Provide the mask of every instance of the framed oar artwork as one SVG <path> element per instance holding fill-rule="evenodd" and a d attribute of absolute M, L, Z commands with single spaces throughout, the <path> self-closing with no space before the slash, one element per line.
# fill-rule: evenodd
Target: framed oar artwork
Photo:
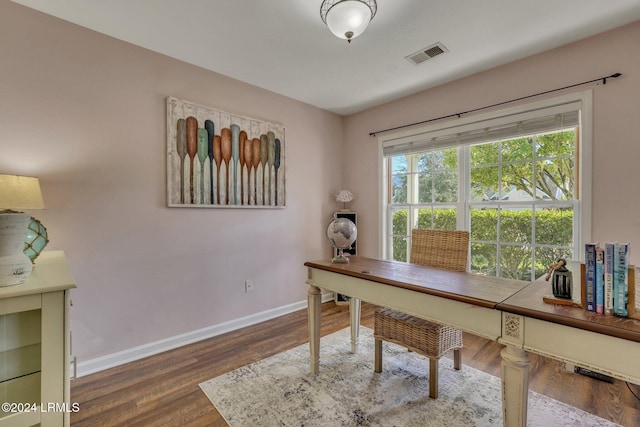
<path fill-rule="evenodd" d="M 259 120 L 222 111 L 171 97 L 167 97 L 167 198 L 169 207 L 234 208 L 282 208 L 286 207 L 285 152 L 285 129 L 283 125 Z"/>

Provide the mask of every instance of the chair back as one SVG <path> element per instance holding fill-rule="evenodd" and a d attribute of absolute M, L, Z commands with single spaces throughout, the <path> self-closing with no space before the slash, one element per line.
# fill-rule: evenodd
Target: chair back
<path fill-rule="evenodd" d="M 413 229 L 410 257 L 410 263 L 456 271 L 466 271 L 469 249 L 469 232 L 460 230 Z"/>

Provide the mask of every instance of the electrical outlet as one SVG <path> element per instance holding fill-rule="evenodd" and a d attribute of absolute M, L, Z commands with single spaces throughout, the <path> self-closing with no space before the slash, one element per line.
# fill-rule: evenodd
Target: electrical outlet
<path fill-rule="evenodd" d="M 253 280 L 245 280 L 245 291 L 246 293 L 251 292 L 254 290 L 254 285 Z"/>

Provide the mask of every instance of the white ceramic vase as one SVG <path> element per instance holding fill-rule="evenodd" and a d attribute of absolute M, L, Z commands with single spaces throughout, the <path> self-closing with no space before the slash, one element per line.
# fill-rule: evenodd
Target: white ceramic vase
<path fill-rule="evenodd" d="M 31 261 L 28 256 L 24 253 L 25 240 L 30 219 L 30 215 L 26 213 L 4 211 L 0 213 L 0 286 L 6 286 L 17 285 L 23 283 L 31 273 L 33 266 Z"/>

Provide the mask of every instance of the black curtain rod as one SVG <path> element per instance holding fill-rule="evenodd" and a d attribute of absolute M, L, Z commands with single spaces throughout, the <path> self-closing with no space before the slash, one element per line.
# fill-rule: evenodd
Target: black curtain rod
<path fill-rule="evenodd" d="M 414 126 L 448 118 L 456 117 L 460 118 L 464 114 L 472 113 L 478 111 L 495 107 L 514 102 L 530 98 L 555 92 L 591 83 L 601 81 L 604 86 L 607 82 L 607 79 L 612 78 L 617 78 L 621 76 L 621 73 L 615 73 L 611 75 L 575 84 L 530 95 L 482 107 L 458 113 L 442 116 L 440 117 L 422 121 L 400 126 L 377 131 L 369 133 L 369 136 L 373 137 L 380 133 L 382 133 Z"/>

